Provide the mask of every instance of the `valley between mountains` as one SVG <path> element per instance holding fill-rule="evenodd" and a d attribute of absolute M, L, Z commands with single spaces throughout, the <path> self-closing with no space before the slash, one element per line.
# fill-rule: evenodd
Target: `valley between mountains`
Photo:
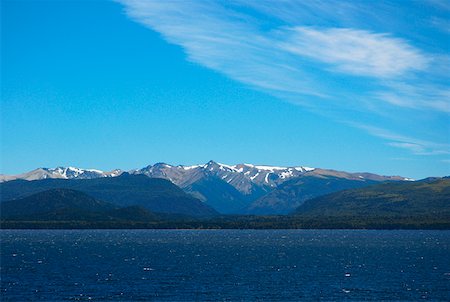
<path fill-rule="evenodd" d="M 334 227 L 368 227 L 386 224 L 444 228 L 450 225 L 450 178 L 432 178 L 416 181 L 400 176 L 385 176 L 368 173 L 355 173 L 306 167 L 281 167 L 246 164 L 230 165 L 210 161 L 202 165 L 186 166 L 161 163 L 129 171 L 116 170 L 107 172 L 91 169 L 81 169 L 72 167 L 42 168 L 18 175 L 0 175 L 0 193 L 2 227 L 17 225 L 17 221 L 64 222 L 82 221 L 92 223 L 122 223 L 131 222 L 140 224 L 154 222 L 153 226 L 170 226 L 172 222 L 177 221 L 176 228 L 183 222 L 184 227 L 204 227 L 205 223 L 211 227 Z"/>

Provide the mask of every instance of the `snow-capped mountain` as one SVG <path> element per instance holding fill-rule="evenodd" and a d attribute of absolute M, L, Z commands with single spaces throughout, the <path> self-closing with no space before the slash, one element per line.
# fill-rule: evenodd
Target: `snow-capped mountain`
<path fill-rule="evenodd" d="M 212 160 L 205 164 L 188 166 L 180 165 L 176 166 L 164 163 L 158 163 L 139 169 L 129 171 L 130 174 L 142 174 L 152 177 L 168 179 L 182 188 L 186 187 L 207 176 L 213 176 L 220 179 L 234 187 L 243 194 L 251 194 L 254 190 L 254 186 L 270 189 L 275 187 L 289 179 L 305 175 L 318 176 L 331 176 L 349 179 L 365 179 L 378 181 L 393 180 L 412 180 L 398 176 L 384 176 L 368 173 L 351 173 L 340 171 L 299 166 L 293 167 L 286 167 L 246 164 L 229 165 L 216 162 Z M 69 179 L 89 179 L 103 177 L 114 177 L 119 175 L 124 172 L 123 170 L 103 171 L 95 169 L 84 169 L 72 167 L 58 167 L 56 168 L 39 168 L 26 173 L 15 175 L 0 175 L 0 182 L 18 179 L 29 180 L 34 180 L 50 178 Z"/>
<path fill-rule="evenodd" d="M 130 171 L 130 174 L 144 174 L 150 177 L 157 177 L 169 179 L 174 183 L 181 187 L 186 187 L 206 176 L 214 176 L 233 186 L 239 191 L 244 194 L 251 194 L 256 186 L 270 190 L 289 179 L 299 177 L 304 175 L 320 177 L 327 177 L 329 176 L 354 180 L 363 179 L 376 181 L 401 180 L 412 180 L 398 176 L 385 176 L 368 173 L 351 173 L 326 169 L 313 168 L 301 166 L 291 167 L 285 167 L 261 165 L 245 164 L 228 165 L 212 161 L 202 165 L 185 166 L 181 165 L 175 166 L 163 163 L 158 163 L 141 169 Z"/>
<path fill-rule="evenodd" d="M 84 169 L 72 167 L 59 167 L 55 168 L 39 168 L 29 172 L 21 174 L 15 175 L 0 175 L 0 182 L 13 180 L 17 179 L 30 180 L 37 180 L 50 178 L 51 179 L 90 179 L 104 177 L 112 177 L 120 175 L 123 172 L 120 170 L 115 170 L 106 172 L 94 169 Z"/>
<path fill-rule="evenodd" d="M 210 161 L 206 164 L 189 166 L 179 165 L 175 166 L 164 163 L 159 163 L 139 169 L 128 171 L 129 174 L 145 175 L 151 178 L 163 178 L 169 180 L 184 190 L 222 213 L 287 213 L 297 202 L 302 202 L 304 198 L 325 192 L 324 187 L 330 186 L 330 181 L 338 183 L 332 187 L 340 188 L 355 187 L 376 182 L 387 181 L 412 180 L 397 176 L 384 176 L 367 173 L 351 173 L 340 171 L 300 166 L 286 167 L 246 164 L 228 165 Z M 27 173 L 12 176 L 0 175 L 0 182 L 18 179 L 29 180 L 38 180 L 51 178 L 62 179 L 88 179 L 119 176 L 125 171 L 115 170 L 107 172 L 93 169 L 82 169 L 71 167 L 58 167 L 53 169 L 45 168 L 40 168 Z M 304 196 L 309 189 L 313 192 Z"/>
<path fill-rule="evenodd" d="M 279 184 L 290 178 L 299 176 L 307 172 L 315 170 L 314 168 L 304 167 L 288 167 L 262 166 L 247 164 L 228 165 L 210 161 L 204 165 L 182 166 L 184 165 L 173 166 L 163 163 L 159 163 L 152 166 L 148 166 L 142 169 L 131 171 L 130 174 L 144 174 L 150 177 L 159 177 L 168 179 L 182 188 L 189 186 L 205 176 L 215 176 L 229 184 L 244 194 L 251 194 L 255 189 L 255 185 L 259 187 L 268 189 L 276 187 Z"/>

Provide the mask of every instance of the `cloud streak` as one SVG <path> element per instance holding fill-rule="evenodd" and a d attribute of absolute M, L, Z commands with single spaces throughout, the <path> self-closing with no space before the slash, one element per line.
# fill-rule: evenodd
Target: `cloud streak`
<path fill-rule="evenodd" d="M 396 106 L 414 109 L 427 109 L 445 113 L 450 113 L 450 89 L 435 87 L 424 87 L 420 85 L 413 86 L 403 83 L 397 83 L 393 82 L 386 85 L 392 89 L 375 93 L 375 97 L 380 100 Z"/>
<path fill-rule="evenodd" d="M 428 64 L 428 60 L 421 52 L 410 45 L 402 39 L 394 38 L 386 34 L 378 34 L 362 30 L 358 30 L 345 28 L 335 28 L 319 29 L 304 27 L 295 27 L 288 31 L 288 41 L 281 44 L 282 48 L 290 52 L 333 65 L 337 71 L 359 75 L 377 77 L 390 77 L 402 75 L 409 71 L 422 70 L 426 68 Z"/>
<path fill-rule="evenodd" d="M 415 46 L 408 40 L 387 32 L 357 28 L 358 24 L 364 26 L 363 14 L 378 24 L 382 24 L 376 11 L 371 11 L 361 3 L 308 1 L 309 2 L 282 1 L 275 8 L 272 2 L 239 0 L 228 2 L 194 1 L 167 1 L 119 0 L 124 6 L 127 17 L 161 34 L 167 41 L 183 48 L 189 60 L 216 71 L 230 78 L 287 101 L 301 105 L 309 110 L 330 116 L 336 120 L 346 120 L 357 112 L 363 112 L 368 118 L 377 120 L 393 128 L 402 128 L 406 122 L 414 126 L 414 119 L 421 119 L 420 114 L 426 113 L 429 129 L 436 127 L 430 119 L 433 114 L 441 115 L 450 113 L 450 91 L 447 76 L 435 71 L 437 63 L 447 60 L 447 54 L 432 54 Z M 435 143 L 430 140 L 396 135 L 391 131 L 361 125 L 367 124 L 355 119 L 351 124 L 377 137 L 385 139 L 390 146 L 408 150 L 417 155 L 430 155 L 445 154 L 446 143 Z M 438 140 L 448 141 L 444 130 Z M 378 114 L 389 111 L 390 115 Z M 260 18 L 262 13 L 268 18 Z M 380 13 L 387 7 L 381 7 Z M 408 25 L 396 24 L 400 27 Z"/>
<path fill-rule="evenodd" d="M 288 57 L 273 46 L 274 42 L 271 38 L 262 34 L 249 22 L 248 18 L 234 11 L 223 8 L 210 2 L 182 2 L 138 1 L 132 0 L 130 1 L 122 1 L 126 6 L 126 12 L 134 20 L 150 28 L 159 32 L 170 42 L 182 46 L 186 52 L 189 60 L 207 67 L 226 75 L 235 80 L 266 90 L 278 92 L 320 96 L 324 96 L 320 89 L 311 89 L 318 84 L 309 81 L 307 75 L 300 69 L 291 64 Z"/>
<path fill-rule="evenodd" d="M 355 127 L 366 131 L 372 135 L 389 141 L 388 145 L 398 148 L 400 148 L 408 150 L 414 154 L 419 155 L 437 155 L 450 154 L 450 144 L 441 144 L 430 141 L 415 138 L 399 134 L 379 127 L 371 126 L 363 124 L 350 122 L 351 125 Z"/>

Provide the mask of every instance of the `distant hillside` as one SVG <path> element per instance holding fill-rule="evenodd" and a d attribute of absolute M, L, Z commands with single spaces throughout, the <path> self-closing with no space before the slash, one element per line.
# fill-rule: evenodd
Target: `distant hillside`
<path fill-rule="evenodd" d="M 264 215 L 275 214 L 287 214 L 293 211 L 307 200 L 319 196 L 347 189 L 363 187 L 376 183 L 376 181 L 359 178 L 355 178 L 351 179 L 332 176 L 315 175 L 313 176 L 305 176 L 292 179 L 285 182 L 271 192 L 250 204 L 247 209 L 247 213 L 252 214 Z"/>
<path fill-rule="evenodd" d="M 306 216 L 339 217 L 420 217 L 446 217 L 450 220 L 450 178 L 442 178 L 440 179 L 430 179 L 414 182 L 402 182 L 378 184 L 363 188 L 347 190 L 318 197 L 307 201 L 296 210 L 295 214 Z"/>
<path fill-rule="evenodd" d="M 0 203 L 1 215 L 2 220 L 27 221 L 113 221 L 117 220 L 122 221 L 157 221 L 159 217 L 145 209 L 135 206 L 120 208 L 111 203 L 100 201 L 93 198 L 82 192 L 69 189 L 51 189 L 20 199 Z"/>
<path fill-rule="evenodd" d="M 51 189 L 62 188 L 77 190 L 89 195 L 96 199 L 112 203 L 120 207 L 133 206 L 141 206 L 153 212 L 172 213 L 194 216 L 209 216 L 217 214 L 217 212 L 197 199 L 189 195 L 168 180 L 151 178 L 143 175 L 131 175 L 124 173 L 117 177 L 109 177 L 90 179 L 49 179 L 30 181 L 18 180 L 0 183 L 1 201 L 4 201 L 23 198 L 36 193 Z"/>
<path fill-rule="evenodd" d="M 113 204 L 97 200 L 86 194 L 81 192 L 69 189 L 50 189 L 52 190 L 43 191 L 21 199 L 11 201 L 7 201 L 0 204 L 2 217 L 11 217 L 37 215 L 52 212 L 56 212 L 68 209 L 72 209 L 77 211 L 92 212 L 104 212 L 111 211 L 117 207 Z"/>

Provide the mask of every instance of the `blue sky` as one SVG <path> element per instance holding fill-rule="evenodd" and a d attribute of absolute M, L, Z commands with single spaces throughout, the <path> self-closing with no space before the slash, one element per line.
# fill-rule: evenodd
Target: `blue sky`
<path fill-rule="evenodd" d="M 109 1 L 6 1 L 1 1 L 1 173 L 14 174 L 40 167 L 71 166 L 108 170 L 137 168 L 158 162 L 177 164 L 203 163 L 211 159 L 225 163 L 249 163 L 294 166 L 301 165 L 351 171 L 365 171 L 417 178 L 450 175 L 450 6 L 447 1 L 284 1 L 149 1 L 131 0 Z"/>

